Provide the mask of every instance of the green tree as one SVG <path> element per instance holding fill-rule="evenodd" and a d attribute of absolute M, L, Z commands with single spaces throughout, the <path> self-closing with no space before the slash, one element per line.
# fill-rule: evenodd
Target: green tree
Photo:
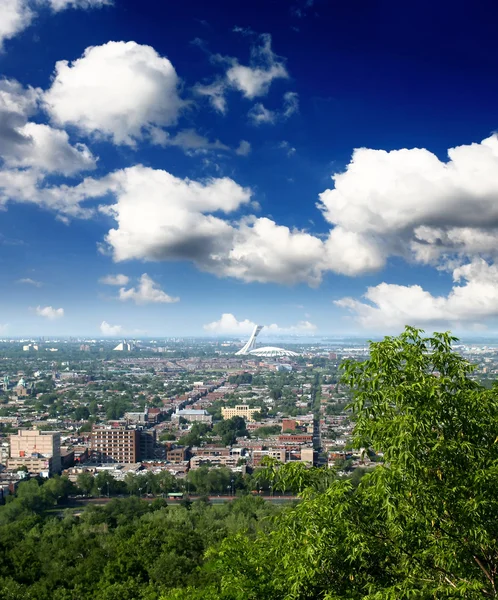
<path fill-rule="evenodd" d="M 77 477 L 77 485 L 78 487 L 84 495 L 89 495 L 94 487 L 94 479 L 93 475 L 89 472 L 83 472 L 80 473 Z"/>
<path fill-rule="evenodd" d="M 290 465 L 279 466 L 274 475 L 286 484 L 303 488 L 302 500 L 294 509 L 282 512 L 272 533 L 259 536 L 255 542 L 243 535 L 227 538 L 212 555 L 216 571 L 221 574 L 219 598 L 226 600 L 258 599 L 389 600 L 447 598 L 474 600 L 497 597 L 498 549 L 498 437 L 498 388 L 486 389 L 470 377 L 473 367 L 451 349 L 455 339 L 446 333 L 424 338 L 419 330 L 408 328 L 401 336 L 370 344 L 370 359 L 363 362 L 350 361 L 346 365 L 343 380 L 353 391 L 352 409 L 356 418 L 355 446 L 384 452 L 385 463 L 355 482 L 355 489 L 348 480 L 333 480 L 323 489 L 320 479 Z"/>

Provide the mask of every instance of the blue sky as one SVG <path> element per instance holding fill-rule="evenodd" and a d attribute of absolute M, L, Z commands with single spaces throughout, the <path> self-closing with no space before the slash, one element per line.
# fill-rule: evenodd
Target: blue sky
<path fill-rule="evenodd" d="M 255 322 L 267 324 L 269 334 L 379 334 L 399 331 L 406 324 L 465 332 L 495 332 L 498 313 L 498 137 L 498 54 L 494 26 L 498 12 L 494 2 L 421 2 L 410 5 L 392 1 L 335 3 L 323 0 L 136 2 L 124 0 L 0 0 L 0 270 L 3 284 L 0 299 L 0 336 L 35 335 L 141 336 L 245 334 Z"/>

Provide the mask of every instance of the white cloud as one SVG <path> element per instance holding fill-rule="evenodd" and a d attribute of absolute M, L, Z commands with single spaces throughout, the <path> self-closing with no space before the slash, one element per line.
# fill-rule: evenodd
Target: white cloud
<path fill-rule="evenodd" d="M 277 117 L 276 113 L 268 109 L 261 103 L 257 103 L 252 107 L 248 113 L 249 118 L 254 125 L 268 124 L 272 124 L 276 121 Z"/>
<path fill-rule="evenodd" d="M 30 8 L 27 0 L 0 0 L 0 51 L 5 40 L 13 37 L 29 26 L 34 16 L 34 14 Z"/>
<path fill-rule="evenodd" d="M 0 324 L 0 333 L 6 333 L 8 329 L 8 324 Z"/>
<path fill-rule="evenodd" d="M 16 281 L 16 283 L 30 285 L 36 287 L 40 287 L 43 285 L 42 282 L 28 278 L 21 278 Z"/>
<path fill-rule="evenodd" d="M 222 114 L 225 114 L 227 109 L 227 104 L 225 96 L 226 90 L 226 83 L 222 80 L 218 80 L 208 85 L 198 84 L 194 87 L 194 91 L 200 95 L 208 98 L 213 108 Z"/>
<path fill-rule="evenodd" d="M 253 46 L 251 53 L 251 57 L 250 66 L 240 65 L 236 59 L 231 60 L 232 65 L 226 73 L 226 77 L 229 84 L 240 91 L 248 99 L 266 95 L 273 80 L 280 78 L 288 78 L 289 76 L 283 60 L 274 54 L 271 47 L 271 37 L 268 33 L 260 36 L 261 45 Z"/>
<path fill-rule="evenodd" d="M 285 79 L 289 77 L 284 60 L 273 52 L 271 45 L 271 35 L 263 34 L 258 37 L 258 43 L 252 46 L 249 65 L 241 65 L 236 58 L 217 55 L 211 55 L 212 62 L 228 65 L 224 78 L 218 78 L 210 84 L 197 84 L 193 90 L 200 95 L 207 97 L 215 110 L 223 114 L 227 111 L 226 95 L 229 89 L 234 89 L 242 93 L 244 97 L 251 100 L 257 97 L 267 96 L 272 82 L 277 79 Z M 297 109 L 297 94 L 290 92 L 284 96 L 285 111 L 291 111 L 289 115 Z M 246 36 L 250 32 L 236 27 L 234 31 L 243 32 Z"/>
<path fill-rule="evenodd" d="M 247 156 L 250 154 L 251 150 L 251 144 L 247 141 L 242 139 L 239 145 L 235 151 L 236 154 L 240 156 Z"/>
<path fill-rule="evenodd" d="M 54 320 L 60 318 L 64 316 L 64 309 L 60 308 L 56 309 L 51 306 L 47 306 L 43 307 L 39 306 L 35 309 L 36 315 L 46 318 L 50 320 Z"/>
<path fill-rule="evenodd" d="M 100 326 L 100 330 L 103 335 L 111 337 L 120 335 L 122 333 L 123 329 L 121 325 L 111 325 L 105 321 L 103 321 Z"/>
<path fill-rule="evenodd" d="M 224 261 L 219 264 L 214 263 L 210 270 L 224 276 L 228 275 L 249 282 L 272 282 L 284 284 L 293 284 L 304 281 L 313 286 L 319 284 L 324 266 L 324 244 L 319 238 L 305 232 L 278 225 L 270 219 L 264 217 L 242 220 L 234 231 L 231 247 Z"/>
<path fill-rule="evenodd" d="M 350 298 L 344 298 L 335 302 L 335 304 L 352 312 L 360 325 L 365 328 L 392 329 L 398 330 L 408 324 L 422 326 L 430 325 L 449 326 L 475 325 L 498 316 L 498 266 L 489 264 L 481 258 L 453 270 L 454 285 L 447 296 L 435 296 L 418 285 L 407 286 L 383 283 L 367 289 L 363 301 Z"/>
<path fill-rule="evenodd" d="M 75 125 L 81 132 L 110 138 L 117 144 L 134 145 L 150 128 L 167 126 L 175 123 L 183 104 L 178 94 L 179 79 L 171 62 L 157 53 L 152 47 L 131 42 L 109 42 L 103 45 L 86 48 L 82 57 L 70 63 L 64 59 L 56 63 L 55 74 L 51 88 L 45 94 L 44 99 L 46 108 L 53 122 L 59 125 Z"/>
<path fill-rule="evenodd" d="M 116 220 L 117 227 L 110 230 L 105 239 L 116 261 L 135 259 L 144 260 L 191 260 L 201 269 L 222 276 L 232 276 L 246 281 L 275 282 L 290 284 L 305 281 L 313 285 L 318 284 L 327 258 L 326 246 L 320 239 L 305 232 L 290 229 L 266 218 L 245 218 L 233 223 L 211 213 L 230 213 L 250 203 L 251 190 L 242 188 L 229 178 L 212 179 L 202 183 L 179 179 L 166 172 L 143 167 L 133 167 L 116 173 L 108 181 L 109 187 L 117 197 L 116 203 L 102 209 Z"/>
<path fill-rule="evenodd" d="M 357 149 L 345 172 L 333 176 L 335 188 L 327 190 L 320 195 L 320 206 L 326 219 L 341 233 L 335 235 L 356 236 L 356 250 L 363 248 L 364 261 L 369 261 L 372 250 L 378 255 L 374 262 L 377 268 L 381 267 L 389 256 L 400 256 L 419 262 L 437 265 L 439 261 L 447 261 L 448 256 L 458 256 L 462 259 L 471 258 L 479 253 L 493 257 L 497 255 L 498 225 L 498 136 L 494 135 L 481 142 L 449 149 L 449 162 L 443 162 L 426 149 L 404 149 L 388 152 L 381 150 Z M 356 271 L 358 267 L 358 258 L 352 253 L 350 257 Z"/>
<path fill-rule="evenodd" d="M 117 201 L 108 211 L 117 220 L 118 227 L 110 230 L 106 237 L 106 241 L 112 250 L 114 259 L 118 261 L 133 259 L 159 260 L 163 259 L 188 259 L 196 261 L 211 261 L 211 256 L 222 254 L 232 236 L 232 226 L 221 218 L 208 214 L 214 212 L 230 213 L 249 201 L 251 195 L 250 191 L 239 186 L 229 178 L 213 179 L 202 182 L 179 179 L 164 171 L 138 166 L 114 173 L 113 180 L 117 182 L 116 191 Z"/>
<path fill-rule="evenodd" d="M 32 167 L 48 172 L 66 175 L 72 175 L 83 170 L 90 170 L 96 168 L 96 160 L 86 145 L 81 143 L 73 146 L 69 143 L 69 135 L 64 131 L 55 129 L 47 125 L 34 123 L 27 123 L 19 129 L 19 134 L 25 138 L 26 142 L 18 145 L 10 155 L 3 155 L 6 167 Z"/>
<path fill-rule="evenodd" d="M 160 289 L 157 283 L 152 280 L 145 272 L 140 278 L 139 286 L 128 289 L 120 288 L 119 293 L 119 300 L 124 301 L 130 300 L 140 305 L 150 303 L 175 303 L 179 301 L 179 298 L 170 296 Z"/>
<path fill-rule="evenodd" d="M 284 95 L 282 114 L 283 118 L 289 118 L 295 113 L 299 112 L 299 98 L 297 92 L 286 92 Z"/>
<path fill-rule="evenodd" d="M 118 274 L 116 275 L 108 275 L 103 277 L 99 279 L 99 282 L 106 285 L 117 286 L 126 286 L 129 282 L 129 277 L 123 274 Z"/>
<path fill-rule="evenodd" d="M 283 106 L 282 109 L 276 110 L 267 109 L 262 103 L 257 103 L 249 110 L 248 115 L 254 125 L 269 124 L 274 124 L 278 121 L 286 120 L 299 111 L 299 107 L 298 94 L 294 92 L 288 92 L 284 94 Z"/>
<path fill-rule="evenodd" d="M 219 320 L 203 325 L 204 330 L 214 334 L 229 334 L 244 335 L 252 333 L 256 323 L 247 319 L 239 321 L 232 313 L 223 313 Z M 287 327 L 283 327 L 273 324 L 265 326 L 261 334 L 270 333 L 276 333 L 280 334 L 291 333 L 311 333 L 316 331 L 316 326 L 308 321 L 300 321 L 298 324 Z"/>
<path fill-rule="evenodd" d="M 70 8 L 84 9 L 99 8 L 109 5 L 113 4 L 113 0 L 43 0 L 50 5 L 50 7 L 54 12 L 58 12 Z"/>
<path fill-rule="evenodd" d="M 224 313 L 219 320 L 204 325 L 203 327 L 206 331 L 217 334 L 227 333 L 234 334 L 250 334 L 256 325 L 257 324 L 247 319 L 240 321 L 231 313 Z"/>
<path fill-rule="evenodd" d="M 281 226 L 270 218 L 247 215 L 253 209 L 252 192 L 229 178 L 217 178 L 199 181 L 178 178 L 168 172 L 139 165 L 111 173 L 100 179 L 87 178 L 76 186 L 47 187 L 37 172 L 16 170 L 0 171 L 0 205 L 13 197 L 16 201 L 35 202 L 64 216 L 90 217 L 94 215 L 96 198 L 106 198 L 99 210 L 116 221 L 105 238 L 106 247 L 117 262 L 127 260 L 190 260 L 201 270 L 246 281 L 319 284 L 324 273 L 329 271 L 353 276 L 381 269 L 392 255 L 412 261 L 431 264 L 441 269 L 451 270 L 480 256 L 494 261 L 498 253 L 498 136 L 493 136 L 481 143 L 450 149 L 450 159 L 446 164 L 425 149 L 386 151 L 362 149 L 356 151 L 347 170 L 334 176 L 335 188 L 321 193 L 319 207 L 330 225 L 329 235 L 314 235 L 303 230 Z"/>
<path fill-rule="evenodd" d="M 28 121 L 29 117 L 33 115 L 37 109 L 42 90 L 29 87 L 25 88 L 15 80 L 0 80 L 0 155 L 4 161 L 4 167 L 11 168 L 31 168 L 46 172 L 72 175 L 82 170 L 94 169 L 96 165 L 96 159 L 84 144 L 71 145 L 67 133 L 49 126 Z"/>
<path fill-rule="evenodd" d="M 53 12 L 58 12 L 67 8 L 75 8 L 84 9 L 99 8 L 104 5 L 108 4 L 112 4 L 111 0 L 38 0 L 35 2 L 28 0 L 0 0 L 0 51 L 5 40 L 10 39 L 28 27 L 36 16 L 35 8 L 38 7 L 48 6 Z"/>

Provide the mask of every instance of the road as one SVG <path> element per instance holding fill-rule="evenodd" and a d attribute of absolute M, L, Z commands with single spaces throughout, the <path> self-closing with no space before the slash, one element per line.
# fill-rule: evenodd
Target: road
<path fill-rule="evenodd" d="M 85 498 L 70 498 L 66 508 L 74 508 L 83 507 L 88 504 L 99 505 L 104 505 L 116 498 L 123 498 L 129 496 L 122 496 L 114 497 Z M 274 504 L 283 504 L 298 500 L 299 498 L 295 496 L 280 496 L 260 496 L 265 500 Z M 221 504 L 232 501 L 240 497 L 241 496 L 229 496 L 216 495 L 207 497 L 212 504 Z M 180 504 L 181 500 L 175 499 L 170 499 L 166 498 L 168 505 L 176 505 Z M 151 502 L 157 498 L 161 498 L 161 496 L 151 497 L 142 496 L 140 499 Z M 189 500 L 194 501 L 200 497 L 191 495 Z"/>

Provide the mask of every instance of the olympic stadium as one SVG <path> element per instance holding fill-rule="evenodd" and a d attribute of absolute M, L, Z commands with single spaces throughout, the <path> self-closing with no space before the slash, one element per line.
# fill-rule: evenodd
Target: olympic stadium
<path fill-rule="evenodd" d="M 240 350 L 236 352 L 236 355 L 243 355 L 254 356 L 264 358 L 293 357 L 299 356 L 299 354 L 293 351 L 277 347 L 271 346 L 256 348 L 256 339 L 264 326 L 260 325 L 256 325 L 247 343 Z"/>

